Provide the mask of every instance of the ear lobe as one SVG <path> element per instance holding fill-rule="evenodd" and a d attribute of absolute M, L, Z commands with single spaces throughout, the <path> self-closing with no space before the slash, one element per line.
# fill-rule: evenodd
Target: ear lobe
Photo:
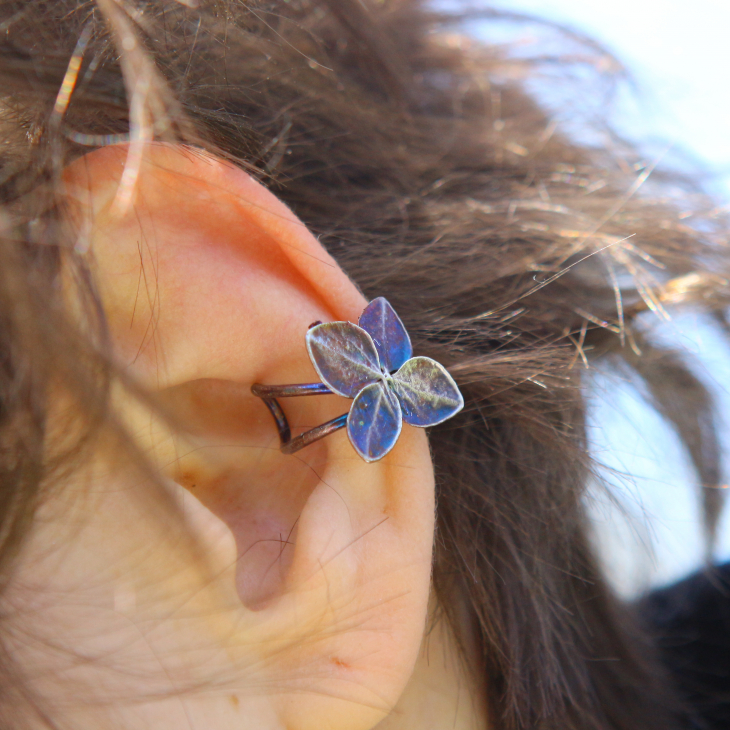
<path fill-rule="evenodd" d="M 264 684 L 278 689 L 268 700 L 285 727 L 295 730 L 372 727 L 394 705 L 413 668 L 422 637 L 430 584 L 434 497 L 433 475 L 426 437 L 422 430 L 405 427 L 396 448 L 381 462 L 369 465 L 359 459 L 342 431 L 292 457 L 279 454 L 276 430 L 264 405 L 250 394 L 250 384 L 311 382 L 318 379 L 305 349 L 306 328 L 312 321 L 356 320 L 367 302 L 303 224 L 276 197 L 242 171 L 199 151 L 155 143 L 145 148 L 131 205 L 120 213 L 114 203 L 128 153 L 125 146 L 103 148 L 74 163 L 65 173 L 70 221 L 89 237 L 91 259 L 119 360 L 178 414 L 196 441 L 196 449 L 182 456 L 173 438 L 168 451 L 156 444 L 155 455 L 173 477 L 231 529 L 238 548 L 237 584 L 247 622 L 259 632 L 238 645 L 238 661 L 263 667 Z M 334 396 L 286 400 L 286 410 L 293 428 L 310 428 L 347 411 L 352 401 Z"/>

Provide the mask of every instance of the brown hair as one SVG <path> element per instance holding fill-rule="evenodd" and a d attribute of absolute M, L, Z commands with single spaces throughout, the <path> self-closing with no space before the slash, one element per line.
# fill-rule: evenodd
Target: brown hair
<path fill-rule="evenodd" d="M 368 296 L 386 296 L 405 321 L 417 350 L 446 364 L 463 389 L 467 405 L 461 415 L 430 433 L 438 484 L 438 528 L 434 580 L 447 614 L 464 595 L 479 638 L 480 672 L 495 728 L 671 729 L 679 711 L 630 615 L 605 585 L 590 546 L 584 496 L 592 470 L 587 451 L 582 376 L 590 359 L 611 358 L 644 378 L 654 403 L 682 435 L 704 486 L 718 484 L 718 453 L 712 401 L 680 356 L 653 344 L 644 311 L 691 304 L 716 313 L 726 300 L 724 222 L 691 182 L 643 166 L 638 152 L 614 137 L 612 146 L 581 145 L 561 133 L 524 88 L 536 70 L 524 57 L 513 61 L 466 36 L 457 18 L 428 10 L 419 0 L 255 0 L 202 0 L 195 8 L 173 0 L 137 1 L 2 2 L 0 194 L 6 210 L 0 259 L 0 471 L 0 559 L 9 558 L 25 533 L 41 490 L 72 466 L 95 423 L 106 417 L 107 389 L 117 374 L 107 362 L 103 320 L 82 255 L 57 244 L 55 182 L 62 166 L 90 149 L 130 134 L 133 140 L 148 135 L 204 146 L 250 169 L 297 213 Z M 49 395 L 58 385 L 75 400 L 73 440 L 51 441 L 46 430 Z M 55 284 L 60 260 L 72 268 L 88 305 L 83 327 L 69 320 Z M 719 507 L 716 490 L 707 489 L 705 515 L 711 533 Z M 585 43 L 586 65 L 593 66 L 601 51 Z"/>

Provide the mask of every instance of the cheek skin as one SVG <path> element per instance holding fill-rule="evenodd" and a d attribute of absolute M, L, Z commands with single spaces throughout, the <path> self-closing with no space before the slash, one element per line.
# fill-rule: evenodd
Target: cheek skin
<path fill-rule="evenodd" d="M 122 218 L 109 212 L 120 161 L 111 149 L 82 166 L 93 181 L 92 210 L 71 211 L 80 229 L 89 215 L 92 264 L 107 314 L 118 360 L 131 376 L 154 393 L 175 424 L 174 430 L 126 395 L 115 401 L 124 422 L 163 483 L 163 488 L 121 454 L 119 444 L 109 437 L 107 451 L 74 477 L 60 501 L 48 502 L 18 577 L 27 590 L 14 593 L 19 605 L 43 601 L 43 612 L 27 612 L 26 628 L 50 642 L 59 638 L 75 652 L 53 656 L 58 670 L 46 689 L 55 696 L 78 693 L 78 707 L 85 706 L 84 692 L 101 702 L 123 697 L 156 696 L 189 690 L 192 719 L 202 727 L 231 728 L 306 730 L 367 730 L 391 710 L 410 676 L 421 644 L 429 594 L 434 511 L 434 479 L 425 432 L 405 426 L 396 448 L 381 462 L 368 465 L 357 457 L 342 430 L 295 456 L 281 456 L 274 424 L 264 405 L 250 395 L 251 383 L 316 382 L 303 337 L 311 321 L 356 320 L 366 302 L 310 234 L 273 196 L 241 172 L 203 158 L 177 156 L 161 145 L 151 150 L 154 164 L 142 164 L 136 202 Z M 315 426 L 346 411 L 351 401 L 329 396 L 286 400 L 285 409 L 294 429 Z M 129 727 L 145 726 L 120 699 L 115 705 Z M 186 726 L 177 715 L 154 726 L 158 730 Z M 77 728 L 103 729 L 110 723 L 80 721 Z M 102 659 L 79 665 L 73 653 Z M 239 704 L 221 700 L 221 691 L 235 694 Z"/>

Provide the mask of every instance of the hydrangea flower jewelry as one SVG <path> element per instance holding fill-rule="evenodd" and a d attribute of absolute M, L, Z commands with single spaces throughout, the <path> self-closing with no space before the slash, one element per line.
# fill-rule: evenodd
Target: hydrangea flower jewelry
<path fill-rule="evenodd" d="M 393 448 L 401 432 L 402 422 L 419 427 L 429 427 L 449 419 L 464 407 L 463 397 L 453 379 L 442 365 L 427 357 L 413 357 L 410 339 L 401 320 L 386 299 L 380 297 L 370 302 L 361 315 L 358 325 L 347 322 L 316 323 L 306 332 L 306 345 L 311 360 L 322 382 L 296 385 L 252 385 L 252 393 L 263 399 L 274 417 L 279 431 L 282 453 L 290 454 L 346 426 L 349 440 L 359 455 L 368 463 L 381 459 Z M 293 438 L 285 415 L 276 398 L 332 393 L 354 399 L 349 412 Z"/>

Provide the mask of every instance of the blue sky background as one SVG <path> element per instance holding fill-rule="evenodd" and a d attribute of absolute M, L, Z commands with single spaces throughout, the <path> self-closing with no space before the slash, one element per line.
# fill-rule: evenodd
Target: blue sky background
<path fill-rule="evenodd" d="M 525 12 L 561 23 L 592 36 L 616 55 L 628 68 L 637 83 L 638 103 L 618 105 L 615 114 L 621 130 L 637 137 L 658 136 L 694 157 L 711 174 L 707 182 L 722 204 L 730 202 L 730 0 L 610 0 L 505 0 L 494 5 L 509 11 Z M 597 490 L 592 499 L 592 509 L 605 562 L 617 587 L 626 595 L 679 578 L 701 565 L 703 546 L 700 531 L 696 479 L 672 431 L 646 406 L 630 384 L 611 374 L 597 378 L 590 424 L 595 453 L 604 464 L 631 477 L 609 476 L 619 503 L 618 507 Z M 720 399 L 724 420 L 730 425 L 730 348 L 708 324 L 692 314 L 676 318 L 662 328 L 662 336 L 700 358 L 700 372 Z M 717 558 L 730 561 L 730 511 L 726 510 L 721 526 Z M 730 430 L 723 425 L 723 439 L 730 454 Z"/>
<path fill-rule="evenodd" d="M 586 33 L 601 42 L 625 64 L 633 74 L 641 89 L 642 115 L 632 121 L 640 129 L 650 129 L 692 151 L 718 175 L 726 196 L 730 191 L 730 4 L 725 0 L 601 0 L 504 0 L 494 5 L 508 10 L 526 12 L 562 23 Z"/>

